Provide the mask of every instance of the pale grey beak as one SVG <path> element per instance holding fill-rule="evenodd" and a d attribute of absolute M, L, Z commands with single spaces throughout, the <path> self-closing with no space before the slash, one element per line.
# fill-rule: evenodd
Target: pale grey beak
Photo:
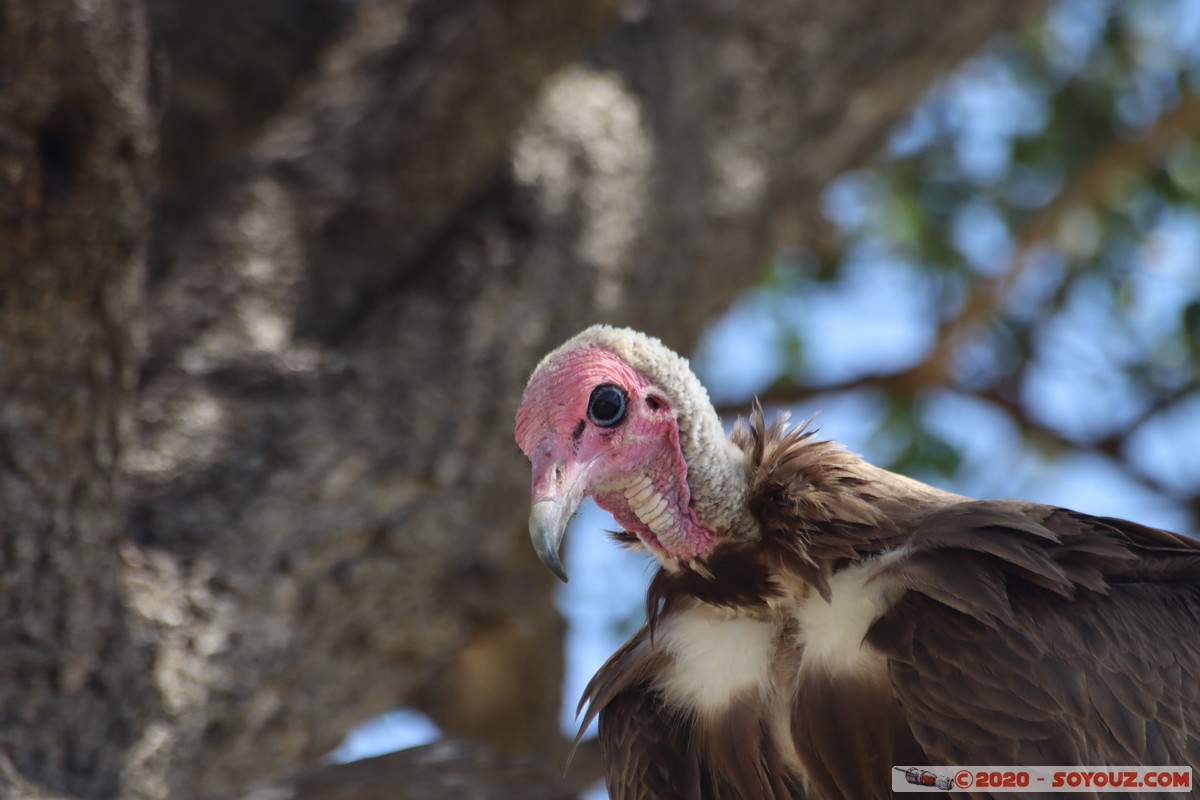
<path fill-rule="evenodd" d="M 574 511 L 566 497 L 554 499 L 540 499 L 533 503 L 529 517 L 529 528 L 532 544 L 542 563 L 558 578 L 565 583 L 568 579 L 560 559 L 559 553 L 567 525 Z"/>

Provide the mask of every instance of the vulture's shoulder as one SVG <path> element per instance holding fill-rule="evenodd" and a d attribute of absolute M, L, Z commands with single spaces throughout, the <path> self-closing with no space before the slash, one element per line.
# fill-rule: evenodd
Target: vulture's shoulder
<path fill-rule="evenodd" d="M 780 415 L 768 427 L 762 408 L 757 405 L 748 423 L 739 419 L 730 437 L 744 452 L 750 507 L 767 531 L 811 530 L 823 524 L 874 525 L 885 522 L 883 511 L 875 503 L 889 489 L 878 484 L 876 470 L 835 442 L 818 439 L 810 422 L 789 427 L 787 415 Z"/>
<path fill-rule="evenodd" d="M 842 559 L 856 560 L 896 544 L 908 523 L 931 503 L 960 498 L 868 464 L 836 442 L 816 438 L 816 430 L 807 423 L 792 428 L 783 414 L 768 426 L 761 407 L 757 407 L 748 422 L 739 420 L 730 437 L 744 452 L 749 508 L 762 527 L 765 548 L 797 548 L 823 574 L 819 584 L 828 576 L 830 565 Z"/>

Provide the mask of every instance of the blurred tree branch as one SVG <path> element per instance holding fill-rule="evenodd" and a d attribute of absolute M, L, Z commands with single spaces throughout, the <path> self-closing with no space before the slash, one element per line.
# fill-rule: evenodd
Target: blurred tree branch
<path fill-rule="evenodd" d="M 1131 138 L 1122 138 L 1110 129 L 1107 140 L 1100 142 L 1092 153 L 1067 173 L 1063 187 L 1047 205 L 1033 216 L 1017 233 L 1013 256 L 1006 267 L 995 277 L 976 281 L 958 314 L 940 324 L 934 348 L 919 364 L 894 381 L 894 388 L 930 387 L 951 382 L 953 365 L 963 346 L 977 337 L 980 332 L 998 319 L 1014 287 L 1034 262 L 1031 256 L 1035 248 L 1054 239 L 1069 214 L 1081 208 L 1091 208 L 1102 204 L 1116 181 L 1145 171 L 1161 163 L 1174 146 L 1200 136 L 1200 94 L 1184 93 L 1177 107 L 1160 116 L 1152 127 Z"/>
<path fill-rule="evenodd" d="M 1161 395 L 1148 405 L 1119 433 L 1082 441 L 1068 437 L 1062 432 L 1035 419 L 1027 406 L 1014 399 L 1010 392 L 998 388 L 984 389 L 960 386 L 952 377 L 932 379 L 937 373 L 928 371 L 923 363 L 915 367 L 893 373 L 869 374 L 838 383 L 813 386 L 798 386 L 788 381 L 777 381 L 754 397 L 765 406 L 803 406 L 819 396 L 861 390 L 875 390 L 911 397 L 939 388 L 961 391 L 986 401 L 1007 413 L 1027 440 L 1051 446 L 1059 452 L 1093 452 L 1109 457 L 1122 466 L 1131 479 L 1149 491 L 1168 497 L 1176 497 L 1190 506 L 1197 506 L 1197 499 L 1190 497 L 1180 497 L 1177 489 L 1167 485 L 1128 458 L 1127 443 L 1144 423 L 1171 407 L 1181 399 L 1200 390 L 1200 381 L 1192 380 Z M 727 419 L 747 416 L 749 409 L 747 404 L 722 404 L 717 413 Z"/>
<path fill-rule="evenodd" d="M 985 386 L 965 385 L 959 375 L 967 348 L 1002 322 L 1010 344 L 1026 356 L 1034 352 L 1033 335 L 1038 321 L 1060 311 L 1072 278 L 1070 270 L 1059 281 L 1037 319 L 1014 319 L 1005 311 L 1014 289 L 1038 262 L 1032 255 L 1039 246 L 1053 242 L 1070 214 L 1080 209 L 1092 209 L 1112 203 L 1112 192 L 1122 181 L 1157 170 L 1178 145 L 1200 138 L 1200 96 L 1186 91 L 1175 106 L 1160 115 L 1152 126 L 1133 135 L 1121 136 L 1109 128 L 1093 148 L 1067 172 L 1060 190 L 1036 213 L 1026 216 L 1014 235 L 1013 254 L 1003 269 L 990 278 L 973 277 L 965 297 L 954 314 L 939 323 L 933 346 L 918 362 L 894 371 L 861 375 L 833 384 L 800 385 L 785 375 L 756 395 L 763 404 L 789 406 L 804 404 L 816 395 L 869 390 L 910 398 L 940 387 L 978 397 L 1004 412 L 1013 421 L 1026 439 L 1063 452 L 1091 452 L 1106 456 L 1122 466 L 1132 481 L 1159 495 L 1175 498 L 1195 510 L 1200 508 L 1200 498 L 1179 496 L 1179 489 L 1167 485 L 1129 457 L 1128 443 L 1143 425 L 1200 390 L 1195 376 L 1158 392 L 1121 431 L 1082 441 L 1037 420 L 1029 404 L 1019 397 L 1028 362 L 1025 358 L 1010 367 L 1014 371 L 985 379 Z M 1126 365 L 1127 374 L 1151 374 L 1151 363 Z M 728 417 L 746 412 L 743 404 L 727 404 L 719 411 Z"/>
<path fill-rule="evenodd" d="M 452 797 L 467 800 L 573 800 L 584 786 L 575 787 L 558 775 L 556 769 L 536 758 L 503 756 L 478 743 L 455 739 L 446 739 L 436 743 L 345 764 L 327 765 L 305 771 L 294 777 L 251 792 L 247 800 L 269 791 L 272 797 L 284 797 L 290 800 L 447 800 Z"/>

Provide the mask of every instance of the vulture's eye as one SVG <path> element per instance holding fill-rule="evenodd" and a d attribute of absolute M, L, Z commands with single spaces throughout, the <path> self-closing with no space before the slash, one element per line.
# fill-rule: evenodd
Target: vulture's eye
<path fill-rule="evenodd" d="M 612 427 L 621 422 L 625 415 L 627 401 L 625 392 L 618 386 L 610 383 L 598 385 L 592 392 L 589 401 L 587 414 L 590 420 L 599 427 Z"/>

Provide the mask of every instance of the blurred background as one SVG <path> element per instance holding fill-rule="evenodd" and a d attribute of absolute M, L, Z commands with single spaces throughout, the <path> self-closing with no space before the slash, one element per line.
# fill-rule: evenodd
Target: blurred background
<path fill-rule="evenodd" d="M 974 497 L 1020 497 L 1194 534 L 1200 527 L 1200 102 L 1200 5 L 1182 0 L 1058 0 L 1030 27 L 997 37 L 929 90 L 866 166 L 840 174 L 821 192 L 821 210 L 829 226 L 819 243 L 785 248 L 763 265 L 760 280 L 708 325 L 691 359 L 727 424 L 747 413 L 754 397 L 801 422 L 815 413 L 821 431 L 874 463 Z M 575 734 L 575 706 L 593 672 L 642 622 L 652 559 L 622 551 L 603 535 L 617 523 L 589 502 L 574 522 L 567 546 L 571 581 L 555 594 L 568 623 L 562 721 L 564 733 Z M 437 740 L 440 731 L 429 718 L 410 708 L 383 715 L 350 735 L 333 757 L 348 759 Z M 587 797 L 608 797 L 599 784 Z"/>
<path fill-rule="evenodd" d="M 873 0 L 645 1 L 437 0 L 5 0 L 0 28 L 0 560 L 0 796 L 26 798 L 290 798 L 604 798 L 595 734 L 588 732 L 565 779 L 576 701 L 588 677 L 640 622 L 649 564 L 606 540 L 607 516 L 586 506 L 566 540 L 570 585 L 558 586 L 528 547 L 529 466 L 512 441 L 513 413 L 539 356 L 597 320 L 640 328 L 689 356 L 728 425 L 759 399 L 881 465 L 972 496 L 1019 496 L 1195 534 L 1200 514 L 1200 5 L 1188 0 Z"/>

